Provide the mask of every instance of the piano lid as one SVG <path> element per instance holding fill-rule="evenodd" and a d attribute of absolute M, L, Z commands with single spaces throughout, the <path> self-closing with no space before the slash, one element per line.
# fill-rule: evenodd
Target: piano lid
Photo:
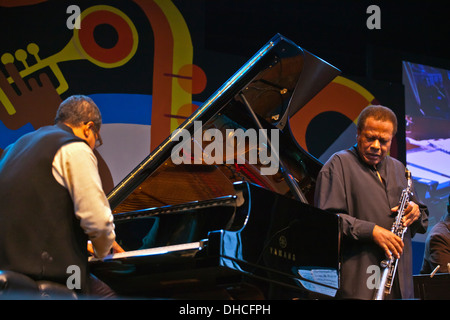
<path fill-rule="evenodd" d="M 265 45 L 165 140 L 115 187 L 107 196 L 114 213 L 130 211 L 207 199 L 233 194 L 233 183 L 237 181 L 248 181 L 278 193 L 291 196 L 305 202 L 312 202 L 316 176 L 322 164 L 296 144 L 290 131 L 288 119 L 309 101 L 340 73 L 338 69 L 303 49 L 278 33 Z"/>

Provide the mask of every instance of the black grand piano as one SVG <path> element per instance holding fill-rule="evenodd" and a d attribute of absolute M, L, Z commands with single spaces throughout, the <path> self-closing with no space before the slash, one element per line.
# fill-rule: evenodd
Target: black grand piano
<path fill-rule="evenodd" d="M 340 265 L 340 217 L 312 206 L 316 177 L 322 164 L 298 146 L 290 131 L 289 118 L 338 75 L 339 70 L 278 34 L 266 44 L 173 133 L 109 193 L 108 198 L 115 216 L 117 241 L 126 252 L 108 255 L 102 262 L 93 258 L 90 262 L 91 272 L 108 284 L 121 296 L 134 297 L 185 299 L 290 299 L 295 298 L 304 299 L 333 297 L 339 287 Z"/>

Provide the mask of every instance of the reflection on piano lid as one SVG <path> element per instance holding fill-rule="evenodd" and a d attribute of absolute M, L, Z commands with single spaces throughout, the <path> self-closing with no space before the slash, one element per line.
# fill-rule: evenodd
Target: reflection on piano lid
<path fill-rule="evenodd" d="M 139 257 L 146 257 L 154 255 L 158 255 L 165 254 L 171 252 L 178 252 L 188 250 L 200 250 L 204 247 L 204 243 L 200 241 L 196 242 L 179 244 L 177 245 L 173 245 L 155 248 L 143 249 L 129 251 L 111 254 L 106 256 L 103 260 L 104 261 L 116 260 L 121 259 Z M 99 261 L 97 258 L 91 257 L 89 260 L 92 262 Z"/>
<path fill-rule="evenodd" d="M 203 124 L 200 130 L 218 129 L 226 136 L 226 129 L 259 129 L 253 116 L 243 101 L 242 94 L 264 129 L 281 128 L 279 146 L 280 170 L 272 175 L 261 175 L 259 169 L 265 165 L 260 163 L 252 164 L 248 161 L 248 153 L 252 151 L 248 149 L 242 154 L 235 153 L 235 158 L 232 164 L 206 165 L 174 165 L 171 159 L 171 152 L 178 142 L 170 136 L 165 140 L 109 193 L 108 199 L 115 213 L 207 199 L 230 194 L 233 190 L 232 183 L 236 181 L 249 181 L 281 194 L 290 194 L 294 198 L 296 193 L 285 177 L 291 177 L 309 203 L 313 201 L 314 181 L 322 164 L 298 146 L 290 131 L 287 119 L 296 112 L 339 74 L 339 70 L 280 35 L 276 35 L 243 66 L 196 111 L 178 128 L 188 130 L 194 138 L 194 122 L 199 121 Z M 239 159 L 245 158 L 245 163 L 241 165 Z M 202 146 L 202 141 L 193 141 L 198 145 Z"/>
<path fill-rule="evenodd" d="M 300 147 L 290 133 L 289 118 L 339 74 L 339 70 L 278 34 L 267 43 L 196 111 L 178 127 L 190 133 L 191 147 L 206 151 L 203 133 L 209 129 L 215 129 L 225 137 L 232 130 L 240 129 L 244 131 L 266 129 L 268 133 L 274 128 L 279 134 L 276 148 L 272 149 L 271 133 L 265 146 L 253 145 L 247 140 L 239 141 L 230 158 L 207 165 L 203 157 L 190 163 L 174 164 L 171 155 L 178 142 L 176 134 L 167 138 L 109 193 L 108 199 L 115 215 L 117 240 L 127 252 L 123 254 L 110 256 L 106 261 L 91 261 L 93 272 L 121 294 L 134 295 L 179 297 L 182 291 L 192 293 L 192 283 L 197 291 L 207 291 L 213 288 L 228 288 L 245 285 L 260 290 L 265 297 L 285 297 L 290 289 L 303 292 L 309 290 L 325 294 L 336 292 L 339 281 L 339 257 L 340 221 L 338 216 L 312 207 L 316 176 L 322 164 Z M 261 171 L 268 163 L 250 161 L 251 152 L 261 153 L 261 148 L 266 148 L 279 159 L 279 167 L 273 174 L 263 175 Z M 282 289 L 279 296 L 273 286 L 267 291 L 268 283 Z"/>

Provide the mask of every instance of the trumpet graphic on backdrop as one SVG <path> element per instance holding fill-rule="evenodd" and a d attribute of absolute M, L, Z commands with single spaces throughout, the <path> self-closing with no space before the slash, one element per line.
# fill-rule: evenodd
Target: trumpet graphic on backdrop
<path fill-rule="evenodd" d="M 22 79 L 38 71 L 48 67 L 55 76 L 58 83 L 55 91 L 60 95 L 68 90 L 69 86 L 58 64 L 65 61 L 80 60 L 85 59 L 98 66 L 104 68 L 113 68 L 121 66 L 128 62 L 134 55 L 137 49 L 138 43 L 138 33 L 132 21 L 121 11 L 113 7 L 104 5 L 100 5 L 90 7 L 81 13 L 80 21 L 81 29 L 74 28 L 72 38 L 63 49 L 55 54 L 43 59 L 39 56 L 39 46 L 35 43 L 28 44 L 26 50 L 18 49 L 14 54 L 8 53 L 4 53 L 1 57 L 1 62 L 5 65 L 12 63 L 16 60 L 23 64 L 23 69 L 18 73 Z M 95 41 L 94 34 L 94 30 L 98 25 L 108 24 L 117 31 L 117 41 L 113 47 L 107 48 L 102 47 Z M 9 115 L 13 115 L 17 112 L 12 102 L 13 98 L 8 96 L 2 88 L 0 88 L 0 100 Z M 6 79 L 11 86 L 16 82 L 11 75 Z M 31 66 L 28 62 L 31 55 L 36 62 Z"/>

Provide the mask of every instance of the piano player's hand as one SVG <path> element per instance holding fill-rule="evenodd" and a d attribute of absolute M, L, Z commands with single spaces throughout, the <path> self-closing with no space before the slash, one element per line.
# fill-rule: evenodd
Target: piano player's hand
<path fill-rule="evenodd" d="M 115 240 L 112 246 L 112 253 L 116 253 L 125 252 L 125 251 Z M 91 241 L 88 241 L 87 245 L 87 249 L 90 255 L 91 254 L 92 256 L 96 256 L 95 255 L 92 243 Z"/>
<path fill-rule="evenodd" d="M 125 251 L 115 240 L 112 247 L 113 253 L 118 253 L 125 252 Z"/>
<path fill-rule="evenodd" d="M 91 241 L 88 241 L 87 246 L 87 250 L 89 254 L 94 256 L 94 251 L 93 246 Z"/>

